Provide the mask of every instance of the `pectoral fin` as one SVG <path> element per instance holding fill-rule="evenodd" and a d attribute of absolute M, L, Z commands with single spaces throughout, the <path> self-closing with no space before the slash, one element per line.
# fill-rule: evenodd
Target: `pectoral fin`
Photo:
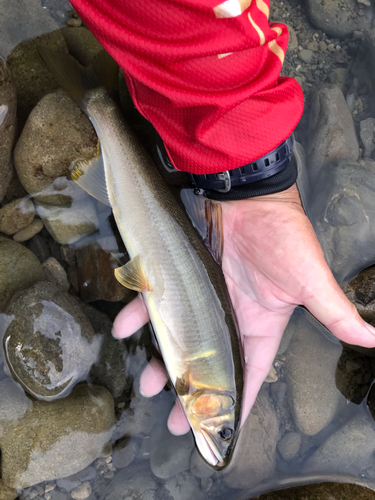
<path fill-rule="evenodd" d="M 175 384 L 175 388 L 178 395 L 180 396 L 184 396 L 188 394 L 189 394 L 190 387 L 190 383 L 188 374 L 185 374 L 181 377 L 177 377 Z"/>
<path fill-rule="evenodd" d="M 128 288 L 139 292 L 146 293 L 152 290 L 152 288 L 149 282 L 143 267 L 142 268 L 142 264 L 140 255 L 138 255 L 126 264 L 119 268 L 115 269 L 115 276 L 118 281 L 124 286 Z"/>
<path fill-rule="evenodd" d="M 74 164 L 71 174 L 72 179 L 83 189 L 101 202 L 106 205 L 111 206 L 108 193 L 104 167 L 103 156 L 100 152 L 98 147 L 98 156 L 90 161 L 79 161 Z"/>

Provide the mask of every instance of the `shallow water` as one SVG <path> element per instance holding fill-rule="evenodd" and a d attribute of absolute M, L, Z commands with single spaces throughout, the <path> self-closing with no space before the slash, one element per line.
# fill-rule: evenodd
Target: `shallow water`
<path fill-rule="evenodd" d="M 0 18 L 0 56 L 9 58 L 18 93 L 17 165 L 35 161 L 35 157 L 48 141 L 48 155 L 56 156 L 52 185 L 41 174 L 32 188 L 37 217 L 42 218 L 45 227 L 32 238 L 19 243 L 12 242 L 13 232 L 0 242 L 0 275 L 5 286 L 0 291 L 0 325 L 4 339 L 0 375 L 0 435 L 2 492 L 5 498 L 60 500 L 71 498 L 108 499 L 131 498 L 187 500 L 193 498 L 245 500 L 270 491 L 302 484 L 325 481 L 357 483 L 375 490 L 375 402 L 371 388 L 375 375 L 375 351 L 343 346 L 305 310 L 297 308 L 285 332 L 274 365 L 277 381 L 264 384 L 253 410 L 241 434 L 231 466 L 223 472 L 213 472 L 201 462 L 195 452 L 192 436 L 176 437 L 167 432 L 166 421 L 175 396 L 169 389 L 148 400 L 139 395 L 139 376 L 153 349 L 147 327 L 127 341 L 115 341 L 111 336 L 111 324 L 119 309 L 135 295 L 119 286 L 112 277 L 112 269 L 127 256 L 108 208 L 89 197 L 63 175 L 65 162 L 77 158 L 70 152 L 55 153 L 51 144 L 78 144 L 76 157 L 95 155 L 96 140 L 89 125 L 74 107 L 62 118 L 59 110 L 72 106 L 61 92 L 44 102 L 42 111 L 23 127 L 32 108 L 44 94 L 55 90 L 47 80 L 42 95 L 22 87 L 20 77 L 34 67 L 26 47 L 17 53 L 11 51 L 21 42 L 66 25 L 70 6 L 66 0 L 36 0 L 4 6 L 0 0 L 0 10 L 7 15 Z M 306 109 L 296 133 L 298 145 L 299 188 L 304 207 L 313 223 L 334 274 L 365 319 L 375 325 L 375 278 L 371 269 L 348 284 L 359 271 L 374 264 L 375 171 L 374 152 L 375 109 L 372 82 L 372 63 L 375 53 L 369 21 L 374 12 L 362 3 L 360 21 L 352 35 L 338 39 L 310 25 L 308 7 L 292 0 L 272 5 L 271 19 L 283 21 L 296 30 L 298 40 L 288 53 L 282 74 L 296 76 L 305 91 Z M 122 105 L 145 146 L 152 150 L 152 131 L 134 111 L 122 85 Z M 1 205 L 26 196 L 26 191 L 13 179 Z M 0 135 L 13 109 L 0 101 Z M 316 98 L 312 95 L 319 83 L 333 84 Z M 80 41 L 87 56 L 95 42 Z M 48 122 L 52 120 L 52 134 L 44 136 Z M 24 186 L 36 181 L 24 175 Z M 40 399 L 27 397 L 22 387 Z M 59 45 L 62 39 L 56 37 L 51 43 Z M 23 218 L 29 209 L 22 205 Z M 367 28 L 360 36 L 361 23 Z M 58 394 L 63 398 L 50 402 Z"/>

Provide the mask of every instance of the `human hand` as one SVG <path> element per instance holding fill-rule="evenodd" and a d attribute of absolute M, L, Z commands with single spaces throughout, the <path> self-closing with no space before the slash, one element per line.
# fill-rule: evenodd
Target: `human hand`
<path fill-rule="evenodd" d="M 313 228 L 303 210 L 296 185 L 280 193 L 239 201 L 222 202 L 224 238 L 223 271 L 236 315 L 245 353 L 245 380 L 242 424 L 247 417 L 262 385 L 270 370 L 285 328 L 296 305 L 303 305 L 338 338 L 347 343 L 370 347 L 375 347 L 375 329 L 363 320 L 337 284 L 327 264 Z M 124 308 L 116 318 L 113 327 L 114 337 L 121 338 L 130 336 L 149 320 L 148 312 L 140 295 Z M 162 362 L 152 358 L 142 374 L 140 382 L 140 391 L 149 398 L 161 391 L 169 378 Z M 168 427 L 173 434 L 185 434 L 189 429 L 189 425 L 178 401 L 169 416 Z"/>

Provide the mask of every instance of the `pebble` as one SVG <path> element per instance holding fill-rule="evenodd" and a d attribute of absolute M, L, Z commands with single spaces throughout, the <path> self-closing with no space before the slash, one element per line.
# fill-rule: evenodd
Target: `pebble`
<path fill-rule="evenodd" d="M 31 224 L 27 227 L 23 229 L 22 229 L 13 235 L 14 242 L 15 241 L 20 242 L 24 242 L 29 240 L 32 238 L 42 230 L 44 226 L 42 220 L 38 218 L 35 218 Z"/>
<path fill-rule="evenodd" d="M 320 41 L 319 44 L 319 50 L 323 52 L 327 50 L 327 45 L 325 41 Z"/>
<path fill-rule="evenodd" d="M 125 439 L 115 444 L 113 452 L 113 465 L 117 468 L 125 468 L 129 466 L 133 461 L 137 455 L 139 451 L 140 447 L 140 442 L 137 440 L 133 440 Z"/>
<path fill-rule="evenodd" d="M 0 209 L 0 232 L 1 232 L 7 235 L 12 235 L 31 224 L 35 215 L 35 210 L 33 202 L 29 199 L 25 198 L 21 198 L 13 201 Z"/>
<path fill-rule="evenodd" d="M 70 286 L 66 272 L 60 263 L 53 257 L 49 257 L 42 265 L 46 280 L 56 285 L 60 286 L 63 290 L 68 291 Z"/>
<path fill-rule="evenodd" d="M 89 482 L 84 482 L 84 483 L 77 487 L 71 491 L 71 497 L 75 500 L 86 500 L 90 495 L 92 490 L 91 485 Z"/>
<path fill-rule="evenodd" d="M 46 492 L 44 493 L 47 493 L 55 489 L 56 485 L 57 484 L 47 484 L 45 487 L 44 491 Z"/>
<path fill-rule="evenodd" d="M 68 20 L 68 25 L 71 27 L 78 27 L 82 26 L 82 22 L 81 19 L 78 19 L 72 18 Z"/>
<path fill-rule="evenodd" d="M 313 51 L 311 50 L 306 49 L 302 49 L 299 53 L 298 55 L 301 60 L 307 64 L 309 64 L 312 62 L 314 55 Z"/>
<path fill-rule="evenodd" d="M 311 42 L 307 45 L 307 50 L 313 51 L 314 52 L 318 51 L 319 47 L 319 45 L 318 41 L 315 40 Z"/>
<path fill-rule="evenodd" d="M 301 442 L 301 434 L 294 432 L 287 432 L 283 437 L 278 443 L 277 448 L 284 460 L 289 461 L 293 459 L 298 453 L 300 448 Z"/>

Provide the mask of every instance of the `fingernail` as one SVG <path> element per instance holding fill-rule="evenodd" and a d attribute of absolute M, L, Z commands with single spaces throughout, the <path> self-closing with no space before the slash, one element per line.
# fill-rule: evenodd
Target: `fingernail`
<path fill-rule="evenodd" d="M 369 324 L 367 323 L 365 323 L 365 325 L 368 331 L 374 336 L 375 336 L 375 328 Z"/>
<path fill-rule="evenodd" d="M 146 398 L 150 397 L 148 396 L 142 391 L 140 387 L 139 388 L 139 392 L 141 395 L 142 396 Z"/>

